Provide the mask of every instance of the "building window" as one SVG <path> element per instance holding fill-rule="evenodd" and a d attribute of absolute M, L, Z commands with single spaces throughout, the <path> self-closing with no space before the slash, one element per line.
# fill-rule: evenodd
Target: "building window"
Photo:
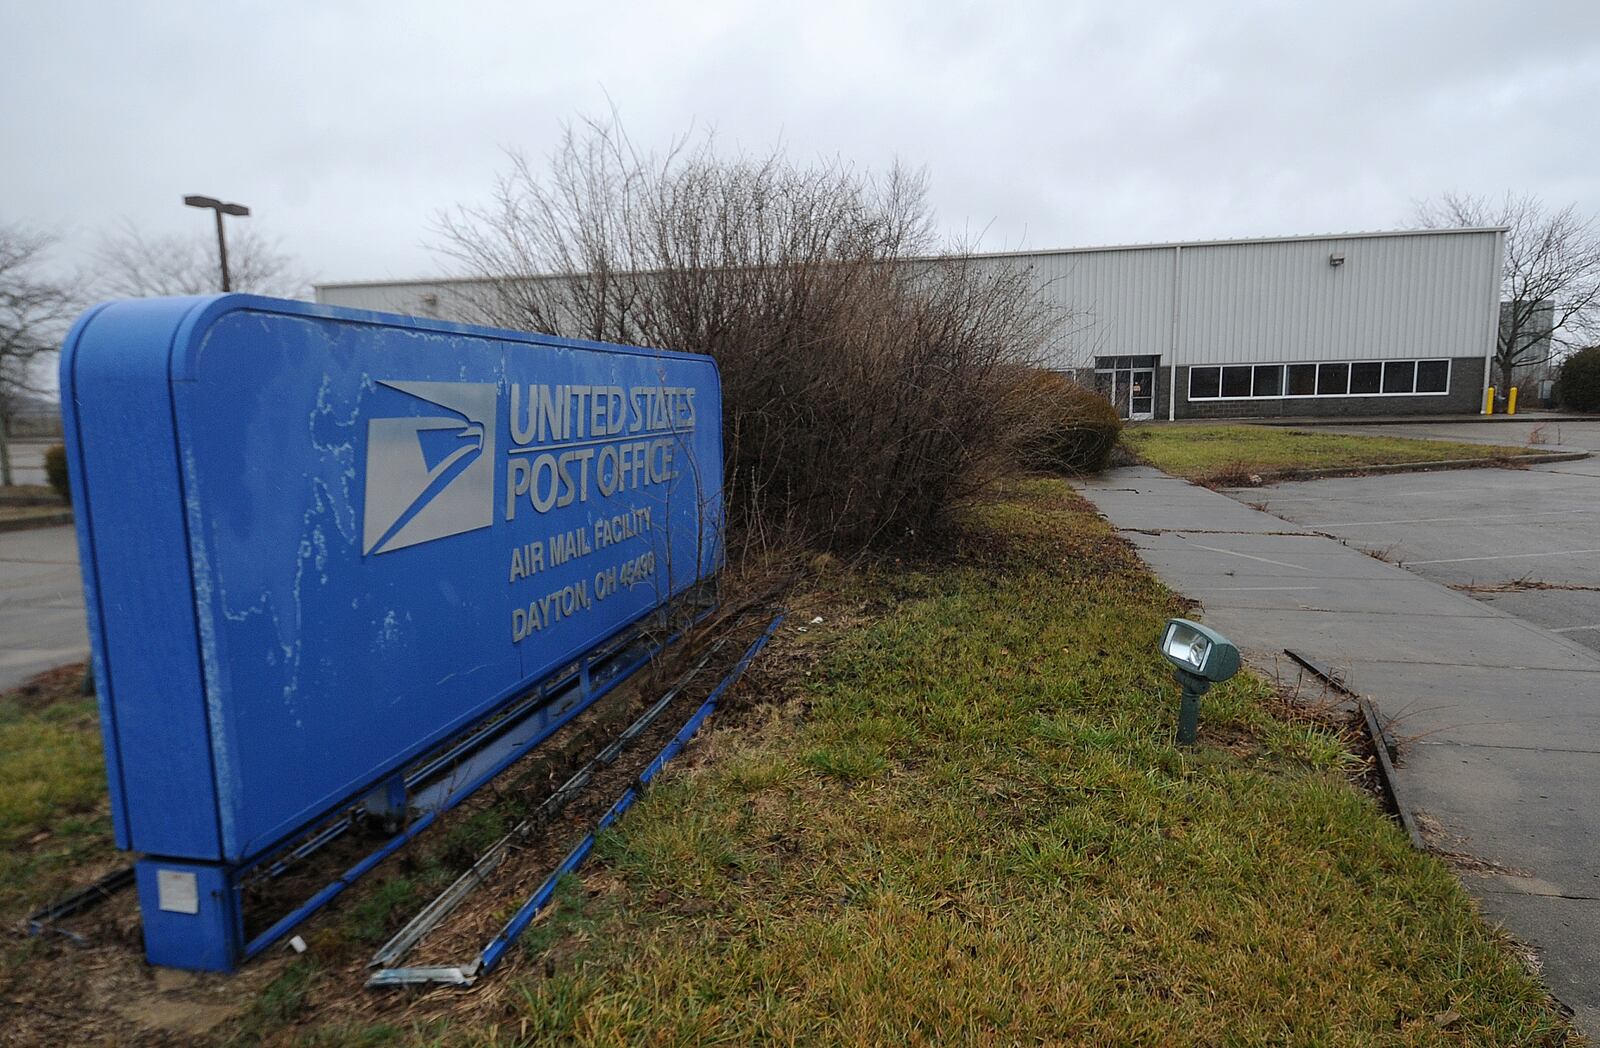
<path fill-rule="evenodd" d="M 1342 396 L 1348 393 L 1349 364 L 1340 363 L 1329 363 L 1318 365 L 1317 396 Z"/>
<path fill-rule="evenodd" d="M 1316 379 L 1317 367 L 1313 364 L 1296 364 L 1288 366 L 1288 396 L 1314 396 L 1316 391 Z"/>
<path fill-rule="evenodd" d="M 1426 360 L 1418 362 L 1416 381 L 1416 394 L 1436 394 L 1448 392 L 1450 365 L 1449 360 Z"/>
<path fill-rule="evenodd" d="M 1384 363 L 1383 372 L 1383 394 L 1409 394 L 1414 392 L 1416 361 L 1389 361 Z"/>
<path fill-rule="evenodd" d="M 1408 360 L 1206 366 L 1189 368 L 1189 400 L 1440 395 L 1449 391 L 1450 361 L 1446 359 Z"/>
<path fill-rule="evenodd" d="M 1351 364 L 1349 393 L 1355 396 L 1380 393 L 1383 366 L 1380 362 L 1363 362 Z"/>
<path fill-rule="evenodd" d="M 1247 398 L 1251 396 L 1252 374 L 1252 366 L 1227 366 L 1222 369 L 1221 394 L 1223 398 Z"/>

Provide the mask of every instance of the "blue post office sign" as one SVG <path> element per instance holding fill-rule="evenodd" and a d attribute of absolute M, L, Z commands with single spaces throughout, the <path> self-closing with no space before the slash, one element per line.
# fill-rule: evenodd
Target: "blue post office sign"
<path fill-rule="evenodd" d="M 704 356 L 576 341 L 238 295 L 107 303 L 81 317 L 62 352 L 61 388 L 118 846 L 162 857 L 232 865 L 250 861 L 504 704 L 524 688 L 713 575 L 722 564 L 721 392 L 715 363 Z"/>

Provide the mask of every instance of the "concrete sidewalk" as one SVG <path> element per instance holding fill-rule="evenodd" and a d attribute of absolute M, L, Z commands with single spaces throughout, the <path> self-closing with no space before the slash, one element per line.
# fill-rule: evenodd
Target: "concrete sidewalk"
<path fill-rule="evenodd" d="M 1401 795 L 1422 821 L 1432 847 L 1481 859 L 1481 871 L 1462 875 L 1484 910 L 1543 958 L 1546 980 L 1589 1034 L 1600 1032 L 1600 868 L 1594 859 L 1600 815 L 1600 653 L 1312 531 L 1144 466 L 1112 470 L 1078 486 L 1172 588 L 1203 603 L 1203 620 L 1231 637 L 1257 666 L 1283 665 L 1282 648 L 1292 648 L 1343 674 L 1351 689 L 1374 698 L 1404 744 L 1399 771 Z"/>

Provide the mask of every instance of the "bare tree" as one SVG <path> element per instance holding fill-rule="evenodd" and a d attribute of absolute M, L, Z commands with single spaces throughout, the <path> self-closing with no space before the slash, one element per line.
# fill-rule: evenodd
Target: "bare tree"
<path fill-rule="evenodd" d="M 1502 313 L 1494 363 L 1499 370 L 1501 397 L 1513 386 L 1515 369 L 1547 363 L 1553 357 L 1592 341 L 1600 316 L 1600 231 L 1593 218 L 1581 215 L 1574 204 L 1551 211 L 1535 196 L 1507 194 L 1500 202 L 1477 196 L 1450 193 L 1417 206 L 1417 219 L 1427 228 L 1507 226 L 1501 283 Z"/>
<path fill-rule="evenodd" d="M 45 257 L 55 241 L 50 235 L 17 225 L 0 225 L 0 485 L 12 485 L 14 480 L 8 440 L 13 412 L 30 396 L 48 394 L 48 385 L 39 374 L 57 348 L 67 325 L 79 306 L 71 282 L 50 276 L 43 271 Z"/>
<path fill-rule="evenodd" d="M 719 154 L 711 134 L 678 141 L 662 153 L 640 153 L 615 120 L 572 127 L 544 166 L 515 155 L 486 206 L 457 209 L 439 218 L 440 246 L 472 281 L 451 286 L 452 299 L 473 319 L 516 328 L 697 351 L 715 356 L 722 372 L 729 508 L 740 530 L 848 550 L 925 533 L 955 504 L 1003 468 L 1037 414 L 1028 410 L 1017 373 L 1035 363 L 1059 319 L 1038 291 L 1034 273 L 1001 261 L 937 253 L 924 176 L 897 168 L 879 177 L 838 162 L 799 167 L 779 152 L 761 156 Z"/>
<path fill-rule="evenodd" d="M 220 270 L 215 239 L 210 233 L 192 235 L 148 235 L 126 221 L 99 241 L 91 262 L 91 284 L 98 297 L 111 298 L 213 294 L 219 290 Z M 304 297 L 309 288 L 309 278 L 299 270 L 295 262 L 272 241 L 246 223 L 237 223 L 228 231 L 228 253 L 231 284 L 235 290 L 289 298 Z"/>

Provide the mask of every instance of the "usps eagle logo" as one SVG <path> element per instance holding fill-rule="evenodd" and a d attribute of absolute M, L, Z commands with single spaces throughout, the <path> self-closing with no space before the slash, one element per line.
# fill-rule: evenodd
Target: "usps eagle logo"
<path fill-rule="evenodd" d="M 367 433 L 363 555 L 379 554 L 490 526 L 493 521 L 493 459 L 498 387 L 489 383 L 386 381 L 379 384 L 415 399 L 419 414 L 369 419 Z"/>

